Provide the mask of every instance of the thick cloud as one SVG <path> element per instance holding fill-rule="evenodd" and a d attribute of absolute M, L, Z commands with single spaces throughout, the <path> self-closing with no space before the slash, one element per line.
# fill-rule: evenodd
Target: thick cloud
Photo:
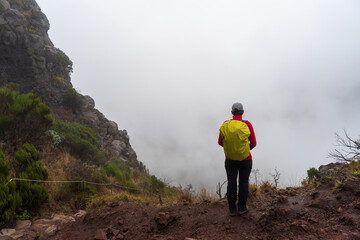
<path fill-rule="evenodd" d="M 346 128 L 354 136 L 359 135 L 360 73 L 360 5 L 358 1 L 171 1 L 118 1 L 112 0 L 102 1 L 38 0 L 39 5 L 50 20 L 50 36 L 56 46 L 64 50 L 74 62 L 73 84 L 84 94 L 91 95 L 96 101 L 96 107 L 129 132 L 131 142 L 140 159 L 155 175 L 172 179 L 174 184 L 202 186 L 213 189 L 218 182 L 225 180 L 224 159 L 222 150 L 217 144 L 218 130 L 223 121 L 230 118 L 230 109 L 233 102 L 241 101 L 245 108 L 245 116 L 254 126 L 259 144 L 253 152 L 255 168 L 259 168 L 263 179 L 271 179 L 270 174 L 276 167 L 280 172 L 282 185 L 295 185 L 306 175 L 306 170 L 329 162 L 326 156 L 333 147 L 334 133 Z"/>

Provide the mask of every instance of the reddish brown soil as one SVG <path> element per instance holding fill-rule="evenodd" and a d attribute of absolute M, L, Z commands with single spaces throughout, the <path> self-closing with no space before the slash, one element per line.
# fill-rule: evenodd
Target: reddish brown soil
<path fill-rule="evenodd" d="M 161 208 L 130 203 L 119 204 L 114 202 L 108 207 L 89 213 L 83 218 L 73 223 L 69 223 L 61 227 L 59 231 L 52 239 L 105 239 L 120 239 L 139 240 L 149 239 L 160 240 L 173 239 L 183 240 L 187 238 L 209 240 L 221 239 L 225 240 L 248 239 L 352 239 L 360 239 L 360 180 L 355 178 L 347 181 L 334 191 L 334 184 L 324 183 L 319 189 L 313 190 L 302 188 L 289 188 L 275 192 L 269 192 L 257 197 L 249 197 L 249 212 L 241 216 L 229 217 L 226 202 L 195 204 L 186 204 L 179 206 L 165 207 Z"/>

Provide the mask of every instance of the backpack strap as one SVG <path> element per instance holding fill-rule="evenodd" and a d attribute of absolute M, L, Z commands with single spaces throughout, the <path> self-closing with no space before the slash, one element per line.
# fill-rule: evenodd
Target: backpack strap
<path fill-rule="evenodd" d="M 244 123 L 245 123 L 249 120 L 240 120 Z"/>

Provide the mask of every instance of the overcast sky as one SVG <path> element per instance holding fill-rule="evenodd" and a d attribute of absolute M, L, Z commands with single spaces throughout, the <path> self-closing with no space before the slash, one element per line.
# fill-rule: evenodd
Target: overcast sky
<path fill-rule="evenodd" d="M 96 106 L 107 118 L 116 122 L 120 129 L 126 129 L 130 137 L 130 142 L 142 162 L 158 177 L 171 179 L 173 184 L 203 186 L 214 192 L 217 182 L 226 180 L 223 150 L 217 143 L 219 128 L 223 121 L 231 118 L 231 105 L 235 102 L 243 103 L 245 110 L 244 118 L 253 124 L 258 143 L 253 152 L 254 169 L 259 169 L 263 180 L 270 179 L 276 167 L 281 174 L 280 179 L 283 186 L 296 185 L 305 177 L 307 169 L 331 162 L 327 155 L 334 146 L 334 133 L 345 129 L 356 139 L 360 133 L 360 1 L 354 0 L 251 1 L 137 0 L 36 0 L 50 22 L 49 35 L 55 46 L 63 50 L 74 63 L 72 81 L 75 88 L 84 95 L 90 95 L 96 101 Z"/>

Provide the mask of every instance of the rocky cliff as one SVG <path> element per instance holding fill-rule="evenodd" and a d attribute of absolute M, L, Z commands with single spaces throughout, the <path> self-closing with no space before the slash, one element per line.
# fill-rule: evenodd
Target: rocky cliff
<path fill-rule="evenodd" d="M 35 0 L 0 0 L 0 86 L 12 83 L 19 84 L 20 91 L 24 93 L 29 92 L 34 92 L 44 100 L 51 108 L 54 115 L 61 119 L 80 122 L 85 122 L 94 127 L 97 131 L 101 148 L 106 150 L 111 156 L 116 156 L 126 160 L 130 160 L 138 164 L 136 154 L 130 145 L 128 136 L 126 130 L 119 130 L 116 123 L 107 119 L 96 109 L 94 100 L 90 97 L 76 94 L 77 103 L 70 103 L 79 105 L 75 112 L 69 110 L 64 107 L 64 99 L 69 88 L 72 88 L 70 74 L 72 71 L 72 62 L 61 50 L 56 48 L 51 41 L 47 33 L 50 27 L 48 19 L 41 11 Z"/>

